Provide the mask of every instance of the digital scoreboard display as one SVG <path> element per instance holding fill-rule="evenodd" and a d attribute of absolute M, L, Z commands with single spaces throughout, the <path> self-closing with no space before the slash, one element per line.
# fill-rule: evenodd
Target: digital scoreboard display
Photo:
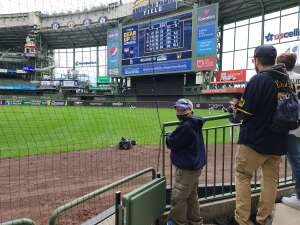
<path fill-rule="evenodd" d="M 149 54 L 158 53 L 158 51 L 164 51 L 172 49 L 184 48 L 183 27 L 183 22 L 178 20 L 174 20 L 176 21 L 169 21 L 164 24 L 156 24 L 149 29 L 145 29 L 145 54 Z"/>
<path fill-rule="evenodd" d="M 180 15 L 173 16 L 168 18 L 130 26 L 122 28 L 122 57 L 121 61 L 122 69 L 122 74 L 126 76 L 135 75 L 147 75 L 161 73 L 183 72 L 192 70 L 192 12 L 188 12 Z"/>

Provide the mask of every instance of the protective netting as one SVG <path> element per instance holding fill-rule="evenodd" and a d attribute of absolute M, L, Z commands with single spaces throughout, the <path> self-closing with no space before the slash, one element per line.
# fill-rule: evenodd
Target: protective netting
<path fill-rule="evenodd" d="M 90 102 L 78 101 L 69 106 L 63 101 L 52 101 L 38 106 L 14 105 L 0 105 L 0 218 L 1 222 L 23 217 L 31 218 L 38 224 L 46 224 L 52 212 L 58 207 L 76 198 L 84 195 L 129 175 L 149 167 L 154 167 L 159 172 L 165 171 L 168 184 L 173 185 L 175 168 L 171 166 L 169 150 L 165 149 L 165 159 L 164 164 L 161 137 L 161 127 L 162 123 L 176 120 L 175 113 L 171 102 Z M 230 125 L 227 119 L 206 122 L 203 132 L 203 136 L 207 154 L 207 164 L 204 168 L 200 177 L 199 183 L 202 188 L 200 195 L 204 200 L 222 194 L 234 193 L 234 158 L 239 127 Z M 151 179 L 150 174 L 138 178 L 124 184 L 67 211 L 60 216 L 57 224 L 79 224 L 110 208 L 114 205 L 114 193 L 119 190 L 123 194 L 140 186 Z M 282 161 L 279 180 L 282 185 L 290 181 L 291 172 L 286 160 Z M 194 109 L 194 115 L 204 117 L 223 114 L 220 110 L 206 110 Z M 136 142 L 132 149 L 119 151 L 118 146 L 122 137 L 126 139 L 125 144 Z M 253 180 L 254 187 L 259 188 L 260 170 Z M 16 104 L 23 101 L 10 101 L 5 104 Z M 167 132 L 172 131 L 175 126 L 165 128 Z M 36 105 L 37 101 L 31 101 L 31 105 Z M 82 106 L 88 103 L 95 106 Z"/>
<path fill-rule="evenodd" d="M 0 222 L 23 217 L 31 218 L 38 224 L 47 224 L 47 221 L 54 209 L 74 199 L 136 172 L 149 167 L 157 168 L 161 130 L 156 107 L 129 106 L 101 107 L 75 106 L 30 106 L 0 105 L 0 112 L 0 212 Z M 145 175 L 108 192 L 81 205 L 63 214 L 58 224 L 78 224 L 114 205 L 114 192 L 118 190 L 124 193 L 150 180 L 151 176 Z M 136 145 L 130 150 L 118 150 L 118 144 L 122 137 L 136 141 Z M 175 120 L 174 109 L 161 109 L 163 121 Z"/>

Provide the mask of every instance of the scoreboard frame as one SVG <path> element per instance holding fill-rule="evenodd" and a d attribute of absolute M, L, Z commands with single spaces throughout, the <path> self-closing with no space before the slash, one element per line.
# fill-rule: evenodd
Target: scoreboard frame
<path fill-rule="evenodd" d="M 195 10 L 194 9 L 190 10 L 187 10 L 171 14 L 157 18 L 149 20 L 145 19 L 140 22 L 127 24 L 119 26 L 120 41 L 119 56 L 119 63 L 120 73 L 121 77 L 142 76 L 163 74 L 191 72 L 195 71 L 194 66 L 194 58 L 195 58 L 193 50 L 195 45 L 194 41 L 195 29 Z M 157 62 L 152 62 L 142 64 L 122 65 L 123 55 L 123 31 L 124 29 L 136 26 L 136 34 L 134 34 L 134 29 L 132 35 L 136 35 L 136 47 L 139 48 L 139 43 L 138 45 L 139 39 L 138 34 L 139 30 L 138 27 L 144 24 L 153 23 L 170 19 L 174 17 L 182 16 L 191 13 L 191 22 L 192 22 L 190 50 L 185 51 L 191 51 L 191 57 L 184 59 L 179 59 Z M 128 69 L 132 68 L 135 70 L 142 68 L 146 71 L 150 72 L 140 73 L 124 74 L 124 68 Z M 168 71 L 159 71 L 155 66 L 159 67 L 163 67 L 167 63 L 172 68 Z M 176 71 L 176 69 L 171 69 L 174 68 L 187 65 L 188 69 L 184 70 L 180 70 Z M 137 58 L 142 58 L 138 55 L 138 51 L 132 54 L 137 54 Z M 162 50 L 163 55 L 170 53 Z M 147 57 L 145 55 L 141 57 Z M 184 31 L 184 26 L 183 29 Z"/>

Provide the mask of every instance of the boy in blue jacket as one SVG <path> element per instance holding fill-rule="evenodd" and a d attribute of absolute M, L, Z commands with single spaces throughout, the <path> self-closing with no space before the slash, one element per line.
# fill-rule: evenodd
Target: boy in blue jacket
<path fill-rule="evenodd" d="M 203 140 L 202 129 L 204 122 L 202 118 L 193 117 L 193 103 L 187 99 L 180 99 L 175 103 L 176 115 L 180 123 L 173 133 L 167 134 L 166 141 L 167 146 L 171 151 L 171 161 L 176 167 L 176 177 L 174 186 L 172 190 L 171 205 L 171 211 L 168 220 L 167 225 L 202 225 L 202 221 L 200 215 L 200 209 L 198 201 L 198 194 L 197 190 L 202 167 L 205 165 L 206 161 L 204 144 Z"/>

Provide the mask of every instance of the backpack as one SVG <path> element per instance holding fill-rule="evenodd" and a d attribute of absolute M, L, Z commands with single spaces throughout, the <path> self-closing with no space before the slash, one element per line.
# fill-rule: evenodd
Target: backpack
<path fill-rule="evenodd" d="M 286 84 L 287 82 L 287 86 L 283 88 L 277 86 L 275 81 L 274 80 L 273 75 L 272 77 L 274 82 L 277 89 L 277 106 L 275 112 L 273 116 L 272 122 L 270 126 L 271 130 L 276 133 L 287 133 L 291 130 L 297 129 L 300 125 L 299 120 L 299 104 L 298 99 L 295 92 L 293 91 L 291 83 L 289 78 L 287 76 Z"/>

